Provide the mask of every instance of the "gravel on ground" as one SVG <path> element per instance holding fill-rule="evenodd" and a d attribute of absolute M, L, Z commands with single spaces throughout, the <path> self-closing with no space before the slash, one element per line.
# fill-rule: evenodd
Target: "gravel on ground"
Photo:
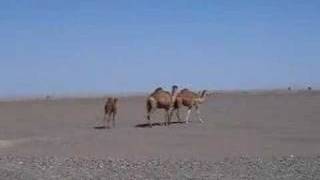
<path fill-rule="evenodd" d="M 283 157 L 274 157 L 270 159 L 263 159 L 255 157 L 226 158 L 220 161 L 213 162 L 211 161 L 200 161 L 192 159 L 181 160 L 165 159 L 131 160 L 110 158 L 100 159 L 77 157 L 68 158 L 25 156 L 5 155 L 7 156 L 0 156 L 0 179 L 4 180 L 8 179 L 12 180 L 53 179 L 139 179 L 217 179 L 221 180 L 228 179 L 273 179 L 292 180 L 299 179 L 303 180 L 310 179 L 320 179 L 320 156 L 306 157 L 285 156 Z"/>

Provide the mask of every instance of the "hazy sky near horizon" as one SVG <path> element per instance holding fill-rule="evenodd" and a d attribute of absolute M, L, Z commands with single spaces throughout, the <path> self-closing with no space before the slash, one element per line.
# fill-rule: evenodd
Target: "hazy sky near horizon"
<path fill-rule="evenodd" d="M 159 86 L 169 87 L 173 84 L 185 87 L 215 89 L 230 89 L 273 88 L 292 86 L 320 86 L 320 0 L 230 0 L 138 0 L 67 0 L 1 0 L 0 5 L 0 96 L 25 95 L 53 93 L 94 93 L 113 92 L 148 91 Z"/>

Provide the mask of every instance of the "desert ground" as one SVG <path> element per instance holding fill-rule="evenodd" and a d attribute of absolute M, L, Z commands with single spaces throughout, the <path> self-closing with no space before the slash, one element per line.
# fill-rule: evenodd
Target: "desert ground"
<path fill-rule="evenodd" d="M 119 97 L 119 110 L 115 129 L 101 129 L 103 114 L 103 108 L 106 98 L 78 98 L 46 99 L 0 102 L 0 179 L 132 179 L 291 179 L 320 179 L 320 92 L 316 91 L 309 92 L 305 91 L 294 92 L 278 91 L 262 91 L 260 92 L 224 92 L 214 93 L 209 96 L 201 107 L 201 112 L 205 123 L 200 124 L 193 112 L 189 124 L 177 123 L 177 118 L 173 118 L 174 123 L 169 126 L 160 126 L 156 124 L 152 129 L 146 126 L 145 96 L 135 96 Z M 160 109 L 153 117 L 153 123 L 164 122 L 164 113 Z M 181 111 L 182 117 L 186 116 L 185 111 Z"/>

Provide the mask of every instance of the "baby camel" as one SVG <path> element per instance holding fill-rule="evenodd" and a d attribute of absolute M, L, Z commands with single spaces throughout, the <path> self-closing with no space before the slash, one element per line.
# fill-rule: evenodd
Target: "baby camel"
<path fill-rule="evenodd" d="M 188 89 L 182 89 L 178 94 L 174 103 L 174 110 L 176 111 L 176 115 L 179 120 L 181 121 L 179 110 L 182 106 L 184 106 L 188 108 L 187 114 L 185 122 L 188 123 L 189 121 L 190 114 L 193 107 L 196 109 L 197 115 L 200 122 L 203 123 L 203 122 L 199 108 L 200 104 L 202 104 L 205 100 L 207 93 L 207 91 L 205 90 L 201 91 L 198 93 L 193 92 Z"/>
<path fill-rule="evenodd" d="M 152 127 L 151 118 L 151 114 L 157 109 L 164 109 L 166 112 L 166 119 L 164 123 L 164 125 L 169 125 L 170 123 L 171 117 L 171 113 L 177 92 L 178 87 L 174 85 L 172 88 L 172 92 L 164 91 L 161 87 L 157 88 L 152 94 L 151 93 L 147 99 L 146 105 L 147 113 L 147 118 L 149 122 L 149 126 Z"/>
<path fill-rule="evenodd" d="M 105 108 L 104 120 L 103 118 L 104 122 L 104 128 L 106 124 L 106 117 L 108 114 L 107 127 L 108 128 L 110 128 L 110 124 L 111 118 L 112 117 L 113 128 L 114 126 L 115 128 L 115 118 L 117 114 L 118 106 L 118 98 L 115 98 L 109 97 L 106 102 L 105 105 L 104 110 Z"/>

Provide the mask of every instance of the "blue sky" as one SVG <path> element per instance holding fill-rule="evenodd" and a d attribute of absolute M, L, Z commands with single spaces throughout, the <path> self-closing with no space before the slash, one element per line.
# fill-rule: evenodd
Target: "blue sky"
<path fill-rule="evenodd" d="M 314 0 L 305 1 L 299 0 L 230 0 L 160 0 L 92 0 L 88 1 L 80 0 L 1 0 L 0 5 L 0 96 L 31 95 L 51 93 L 59 94 L 70 93 L 93 93 L 149 91 L 159 86 L 169 87 L 173 84 L 198 89 L 246 89 L 275 88 L 291 86 L 303 87 L 308 86 L 320 86 L 320 1 Z"/>

